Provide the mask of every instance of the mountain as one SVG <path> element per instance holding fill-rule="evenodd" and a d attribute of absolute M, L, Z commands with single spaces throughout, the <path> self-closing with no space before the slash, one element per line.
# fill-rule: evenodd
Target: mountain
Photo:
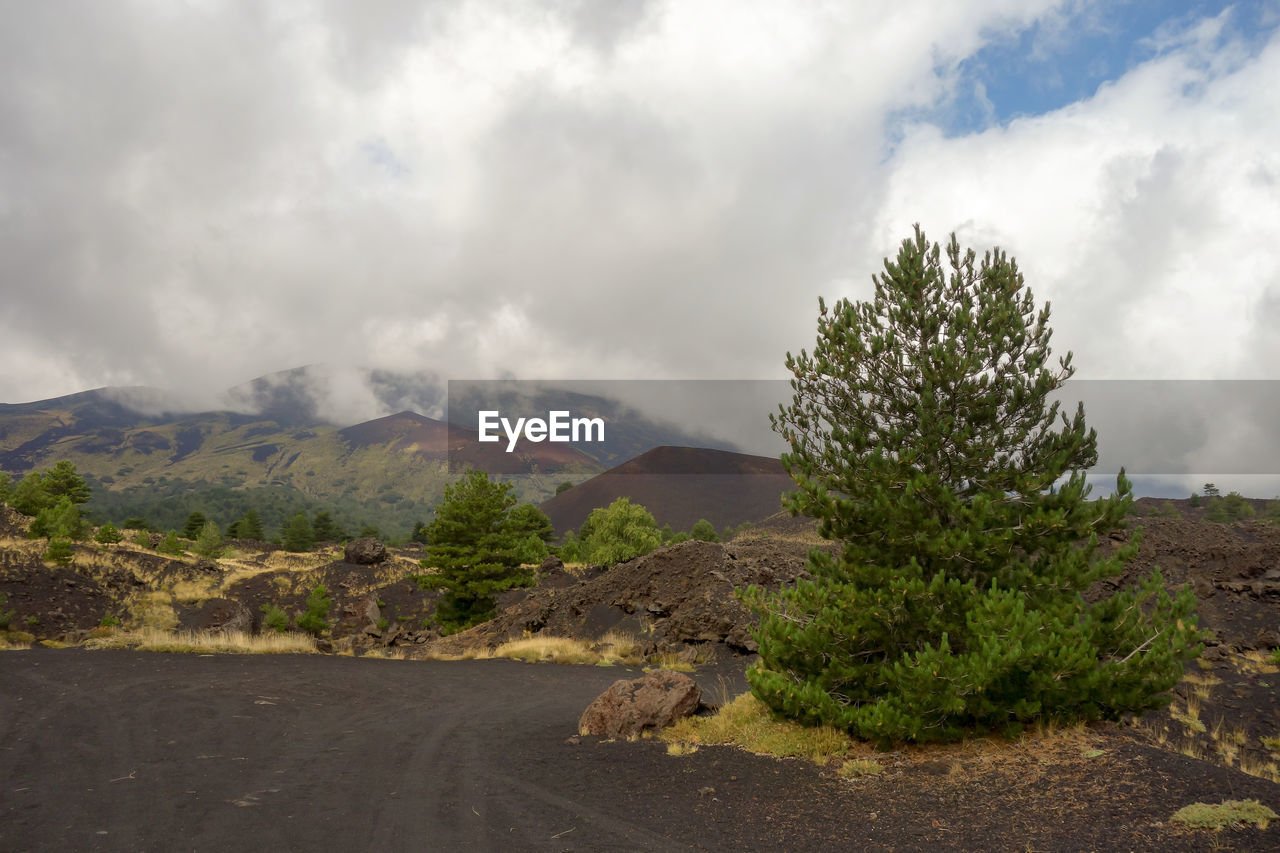
<path fill-rule="evenodd" d="M 650 420 L 613 401 L 533 383 L 457 383 L 451 418 L 446 383 L 432 375 L 329 367 L 321 365 L 274 373 L 225 391 L 214 400 L 197 404 L 170 393 L 150 388 L 103 388 L 36 402 L 0 405 L 0 470 L 15 477 L 67 458 L 90 480 L 95 496 L 89 508 L 106 520 L 141 515 L 160 528 L 180 527 L 188 512 L 199 509 L 223 526 L 239 518 L 250 504 L 259 509 L 270 530 L 296 512 L 328 508 L 349 531 L 374 523 L 393 536 L 428 518 L 445 485 L 465 468 L 478 467 L 513 483 L 522 499 L 537 501 L 552 495 L 558 483 L 584 481 L 612 464 L 663 444 L 710 443 L 705 439 Z M 562 409 L 607 420 L 606 442 L 559 443 L 522 441 L 508 454 L 505 441 L 480 444 L 475 429 L 475 412 L 483 406 L 501 406 L 515 414 L 535 415 Z"/>
<path fill-rule="evenodd" d="M 652 450 L 596 476 L 541 503 L 558 533 L 579 529 L 592 509 L 610 504 L 621 496 L 648 508 L 660 526 L 668 523 L 675 531 L 687 531 L 702 517 L 721 529 L 764 518 L 780 511 L 780 496 L 795 487 L 778 459 L 703 448 L 664 446 Z"/>

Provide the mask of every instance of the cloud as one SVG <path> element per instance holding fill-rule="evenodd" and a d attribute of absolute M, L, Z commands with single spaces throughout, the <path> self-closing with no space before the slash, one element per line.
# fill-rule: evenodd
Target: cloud
<path fill-rule="evenodd" d="M 964 60 L 1039 24 L 1041 38 L 1067 39 L 1073 23 L 1103 26 L 1093 4 L 985 0 L 971 3 L 796 4 L 779 2 L 558 3 L 380 3 L 376 15 L 342 2 L 219 5 L 24 3 L 0 34 L 0 281 L 0 401 L 32 400 L 105 384 L 162 386 L 205 398 L 257 376 L 304 364 L 429 372 L 439 377 L 614 378 L 779 378 L 784 352 L 812 344 L 817 295 L 867 295 L 869 277 L 917 219 L 938 239 L 951 228 L 979 247 L 997 241 L 1018 255 L 1038 296 L 1054 299 L 1059 346 L 1072 348 L 1088 376 L 1264 375 L 1277 345 L 1276 214 L 1276 43 L 1191 19 L 1152 36 L 1151 58 L 1083 102 L 960 138 L 940 130 L 965 86 Z M 375 404 L 357 385 L 373 373 L 350 373 L 328 405 L 336 419 Z"/>
<path fill-rule="evenodd" d="M 906 133 L 893 158 L 869 253 L 891 253 L 912 222 L 921 221 L 932 239 L 943 240 L 949 230 L 980 251 L 997 243 L 1017 258 L 1037 298 L 1053 303 L 1056 349 L 1074 351 L 1081 378 L 1268 378 L 1275 373 L 1265 354 L 1277 350 L 1276 295 L 1280 290 L 1280 195 L 1274 188 L 1280 173 L 1280 95 L 1270 81 L 1280 78 L 1280 39 L 1273 37 L 1254 52 L 1246 42 L 1225 38 L 1222 19 L 1160 37 L 1160 53 L 1086 100 L 1045 115 L 1020 119 L 968 136 L 948 139 L 938 127 L 920 122 Z"/>

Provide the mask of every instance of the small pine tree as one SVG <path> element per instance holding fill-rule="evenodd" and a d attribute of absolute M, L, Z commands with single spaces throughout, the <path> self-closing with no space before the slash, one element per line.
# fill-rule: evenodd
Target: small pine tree
<path fill-rule="evenodd" d="M 99 529 L 95 537 L 95 541 L 103 545 L 120 543 L 122 536 L 118 529 L 109 521 L 103 524 Z"/>
<path fill-rule="evenodd" d="M 293 552 L 304 552 L 310 550 L 314 543 L 314 536 L 311 525 L 304 513 L 298 512 L 286 525 L 282 533 L 282 545 L 285 550 Z"/>
<path fill-rule="evenodd" d="M 1253 507 L 1241 493 L 1232 490 L 1223 500 L 1224 510 L 1229 520 L 1233 521 L 1249 519 L 1254 517 L 1256 513 Z"/>
<path fill-rule="evenodd" d="M 86 526 L 81 517 L 78 505 L 74 504 L 69 497 L 61 496 L 56 502 L 40 511 L 30 526 L 28 534 L 30 538 L 59 538 L 79 540 L 85 538 Z"/>
<path fill-rule="evenodd" d="M 54 501 L 66 497 L 74 504 L 84 504 L 91 499 L 91 491 L 86 481 L 76 470 L 74 464 L 67 460 L 61 460 L 42 474 L 41 483 L 44 491 Z"/>
<path fill-rule="evenodd" d="M 65 567 L 71 565 L 74 557 L 74 551 L 71 542 L 66 538 L 55 538 L 50 539 L 44 555 L 45 560 Z"/>
<path fill-rule="evenodd" d="M 313 535 L 315 542 L 340 542 L 347 538 L 344 532 L 333 519 L 331 513 L 326 510 L 316 511 L 312 524 Z"/>
<path fill-rule="evenodd" d="M 1221 497 L 1214 496 L 1207 499 L 1206 509 L 1204 520 L 1215 523 L 1228 524 L 1231 520 L 1225 502 Z"/>
<path fill-rule="evenodd" d="M 693 525 L 689 532 L 692 539 L 710 542 L 718 542 L 720 539 L 713 525 L 705 519 L 701 519 Z"/>
<path fill-rule="evenodd" d="M 1197 508 L 1201 506 L 1200 494 L 1193 492 L 1189 498 L 1189 505 L 1193 508 Z"/>
<path fill-rule="evenodd" d="M 34 517 L 43 509 L 52 504 L 52 498 L 44 488 L 42 475 L 33 471 L 26 474 L 13 489 L 9 502 L 14 509 L 27 516 Z"/>
<path fill-rule="evenodd" d="M 410 541 L 416 542 L 422 544 L 428 544 L 427 528 L 427 524 L 419 519 L 413 526 L 410 537 Z"/>
<path fill-rule="evenodd" d="M 188 515 L 181 533 L 182 537 L 192 541 L 196 540 L 208 521 L 207 517 L 200 511 L 193 511 Z"/>
<path fill-rule="evenodd" d="M 446 590 L 436 608 L 436 619 L 444 632 L 449 633 L 464 629 L 492 617 L 495 608 L 494 595 L 504 590 L 534 583 L 533 571 L 521 566 L 527 533 L 512 526 L 510 518 L 511 509 L 516 503 L 511 484 L 492 481 L 483 471 L 472 471 L 458 481 L 447 486 L 428 531 L 427 556 L 421 562 L 423 567 L 436 569 L 437 573 L 418 576 L 419 585 Z"/>
<path fill-rule="evenodd" d="M 133 539 L 133 544 L 139 547 L 146 548 L 151 548 L 151 535 L 144 530 L 138 530 Z"/>
<path fill-rule="evenodd" d="M 265 540 L 266 536 L 260 516 L 255 509 L 250 508 L 239 522 L 237 532 L 239 538 L 261 541 Z"/>
<path fill-rule="evenodd" d="M 359 534 L 359 538 L 372 538 L 382 540 L 384 537 L 378 526 L 373 524 L 367 524 L 362 527 Z"/>
<path fill-rule="evenodd" d="M 280 633 L 287 632 L 289 625 L 289 618 L 285 610 L 274 604 L 265 604 L 260 607 L 264 615 L 264 626 Z"/>
<path fill-rule="evenodd" d="M 321 584 L 316 586 L 309 595 L 307 601 L 307 610 L 299 614 L 296 620 L 297 627 L 317 637 L 331 625 L 326 619 L 331 606 L 331 600 L 325 587 Z"/>
<path fill-rule="evenodd" d="M 791 511 L 817 517 L 819 534 L 840 544 L 838 554 L 814 548 L 806 561 L 809 576 L 775 593 L 751 587 L 743 597 L 760 615 L 759 660 L 747 673 L 754 694 L 777 712 L 807 724 L 829 724 L 873 741 L 951 741 L 971 730 L 1013 731 L 1032 721 L 1109 718 L 1158 706 L 1198 651 L 1192 592 L 1185 588 L 1171 599 L 1159 573 L 1090 604 L 1082 594 L 1100 579 L 1119 576 L 1137 549 L 1136 537 L 1110 558 L 1096 554 L 1098 537 L 1121 527 L 1132 504 L 1131 485 L 1121 470 L 1112 498 L 1090 502 L 1085 470 L 1096 462 L 1096 433 L 1085 426 L 1083 405 L 1068 419 L 1048 397 L 1071 375 L 1070 353 L 1051 368 L 1047 306 L 1039 312 L 1013 260 L 996 250 L 979 261 L 952 238 L 946 250 L 950 273 L 918 227 L 893 262 L 886 260 L 870 302 L 841 301 L 830 312 L 821 301 L 817 347 L 786 360 L 794 395 L 772 420 L 790 449 L 781 459 L 799 488 L 784 501 Z"/>
<path fill-rule="evenodd" d="M 157 547 L 157 552 L 175 557 L 185 555 L 185 547 L 182 543 L 176 531 L 171 529 L 164 537 Z"/>
<path fill-rule="evenodd" d="M 1202 490 L 1205 497 L 1216 497 L 1220 496 L 1220 490 L 1216 487 L 1214 483 L 1205 483 Z"/>
<path fill-rule="evenodd" d="M 200 531 L 193 547 L 196 554 L 207 559 L 215 560 L 222 556 L 225 551 L 225 543 L 216 523 L 212 521 L 207 521 Z"/>

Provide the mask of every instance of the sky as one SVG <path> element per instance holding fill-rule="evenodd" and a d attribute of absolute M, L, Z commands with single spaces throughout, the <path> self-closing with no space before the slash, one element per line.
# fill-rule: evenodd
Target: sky
<path fill-rule="evenodd" d="M 1051 302 L 1055 353 L 1071 350 L 1081 379 L 1280 379 L 1280 2 L 1193 3 L 1000 0 L 797 3 L 744 0 L 493 2 L 87 2 L 0 0 L 0 402 L 28 402 L 101 386 L 147 385 L 207 396 L 266 373 L 314 363 L 432 372 L 442 377 L 768 379 L 784 377 L 784 353 L 813 346 L 818 297 L 868 299 L 873 275 L 918 222 L 931 239 L 1013 254 L 1037 300 Z"/>

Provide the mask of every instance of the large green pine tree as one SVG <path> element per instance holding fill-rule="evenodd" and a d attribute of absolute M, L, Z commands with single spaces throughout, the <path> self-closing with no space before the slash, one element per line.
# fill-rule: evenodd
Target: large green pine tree
<path fill-rule="evenodd" d="M 445 632 L 454 632 L 491 618 L 495 609 L 494 595 L 507 589 L 531 584 L 534 579 L 532 570 L 521 566 L 524 540 L 530 534 L 521 524 L 512 524 L 511 511 L 517 501 L 510 484 L 492 481 L 483 471 L 471 471 L 458 481 L 445 487 L 443 497 L 426 532 L 428 543 L 422 567 L 436 569 L 437 573 L 418 576 L 419 583 L 426 588 L 442 588 L 446 592 L 436 607 L 436 620 Z"/>
<path fill-rule="evenodd" d="M 968 730 L 1009 730 L 1038 719 L 1095 719 L 1153 707 L 1180 676 L 1198 641 L 1189 589 L 1171 600 L 1157 571 L 1137 586 L 1087 604 L 1081 594 L 1099 579 L 1118 576 L 1137 548 L 1136 538 L 1109 559 L 1096 554 L 1097 537 L 1121 527 L 1132 502 L 1131 486 L 1121 470 L 1113 497 L 1089 502 L 1084 469 L 1096 462 L 1096 433 L 1085 426 L 1083 405 L 1069 419 L 1049 397 L 1073 372 L 1070 353 L 1050 368 L 1049 306 L 1038 312 L 1014 260 L 995 250 L 979 260 L 952 237 L 946 251 L 948 270 L 919 227 L 876 280 L 873 300 L 821 306 L 814 352 L 787 356 L 794 398 L 773 420 L 790 447 L 782 461 L 799 488 L 786 501 L 791 510 L 818 518 L 820 535 L 841 544 L 836 556 L 815 548 L 808 558 L 809 577 L 775 594 L 749 588 L 744 598 L 761 614 L 759 662 L 748 673 L 753 692 L 776 711 L 810 724 L 831 724 L 870 740 L 953 740 Z"/>

